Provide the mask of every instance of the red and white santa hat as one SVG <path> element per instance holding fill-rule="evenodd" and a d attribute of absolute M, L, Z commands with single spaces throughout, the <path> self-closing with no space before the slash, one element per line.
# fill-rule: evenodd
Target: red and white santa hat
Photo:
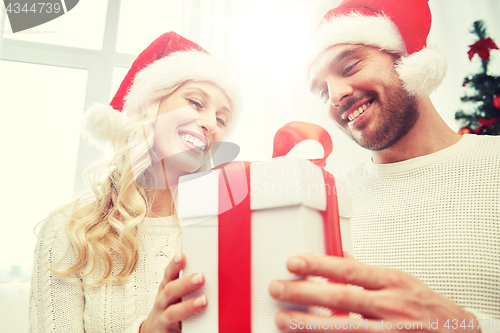
<path fill-rule="evenodd" d="M 322 52 L 335 44 L 361 44 L 377 47 L 390 53 L 402 55 L 396 65 L 396 69 L 407 91 L 413 95 L 428 95 L 439 86 L 446 73 L 447 61 L 444 55 L 437 50 L 427 47 L 427 39 L 431 24 L 431 13 L 428 4 L 428 0 L 344 0 L 336 7 L 327 12 L 315 33 L 314 42 L 317 52 Z"/>
<path fill-rule="evenodd" d="M 189 80 L 212 82 L 225 91 L 233 105 L 232 118 L 236 117 L 240 107 L 240 98 L 238 86 L 228 69 L 218 60 L 197 44 L 173 32 L 163 34 L 155 40 L 143 51 L 139 55 L 133 63 L 109 105 L 97 104 L 88 109 L 84 116 L 83 131 L 95 145 L 101 146 L 110 142 L 119 128 L 123 124 L 124 118 L 121 113 L 131 115 L 141 111 L 147 100 L 154 92 L 171 87 Z"/>

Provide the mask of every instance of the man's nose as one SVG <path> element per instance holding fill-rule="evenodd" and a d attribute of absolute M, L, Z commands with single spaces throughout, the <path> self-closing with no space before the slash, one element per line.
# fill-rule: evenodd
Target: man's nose
<path fill-rule="evenodd" d="M 336 80 L 327 80 L 329 92 L 330 103 L 333 107 L 338 108 L 343 101 L 347 98 L 351 97 L 353 94 L 353 89 L 351 85 L 345 80 L 341 80 L 336 79 Z"/>

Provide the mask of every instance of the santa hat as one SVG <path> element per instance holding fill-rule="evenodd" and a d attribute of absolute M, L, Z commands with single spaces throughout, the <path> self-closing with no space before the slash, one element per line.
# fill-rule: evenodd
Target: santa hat
<path fill-rule="evenodd" d="M 233 105 L 233 113 L 232 117 L 236 117 L 240 107 L 239 103 L 239 91 L 236 83 L 226 67 L 197 44 L 173 32 L 163 34 L 154 41 L 143 51 L 139 55 L 133 63 L 109 105 L 95 104 L 84 114 L 83 133 L 96 145 L 104 145 L 111 141 L 124 120 L 122 113 L 129 115 L 140 112 L 150 95 L 157 91 L 171 87 L 189 80 L 212 82 L 225 91 Z"/>
<path fill-rule="evenodd" d="M 431 15 L 427 0 L 344 0 L 337 7 L 332 9 L 325 14 L 315 34 L 315 39 L 314 43 L 319 53 L 336 44 L 362 44 L 376 47 L 391 53 L 401 55 L 400 59 L 396 65 L 396 69 L 408 92 L 414 95 L 428 95 L 439 86 L 446 73 L 447 61 L 444 55 L 436 49 L 428 48 L 426 42 L 431 24 Z"/>

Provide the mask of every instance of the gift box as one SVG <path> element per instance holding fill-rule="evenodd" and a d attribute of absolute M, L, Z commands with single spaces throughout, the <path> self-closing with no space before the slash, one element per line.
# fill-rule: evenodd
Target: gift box
<path fill-rule="evenodd" d="M 183 300 L 205 294 L 209 301 L 208 307 L 203 311 L 183 321 L 182 327 L 183 333 L 208 332 L 279 332 L 275 324 L 275 315 L 279 310 L 288 309 L 308 311 L 304 306 L 273 300 L 268 292 L 269 283 L 275 279 L 301 279 L 286 270 L 286 261 L 290 256 L 303 253 L 342 256 L 340 223 L 345 223 L 339 215 L 335 178 L 321 167 L 331 151 L 331 140 L 326 131 L 316 125 L 300 123 L 292 123 L 281 129 L 275 136 L 273 160 L 264 162 L 231 162 L 200 176 L 181 179 L 178 189 L 178 215 L 182 226 L 183 250 L 188 260 L 183 275 L 201 272 L 205 275 L 205 286 L 188 296 Z M 312 162 L 301 158 L 284 156 L 296 143 L 311 138 L 320 141 L 325 150 L 325 158 Z"/>

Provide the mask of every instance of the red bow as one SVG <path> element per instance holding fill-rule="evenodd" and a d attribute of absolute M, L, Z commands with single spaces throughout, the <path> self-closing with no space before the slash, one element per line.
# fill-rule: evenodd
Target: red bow
<path fill-rule="evenodd" d="M 310 161 L 323 168 L 326 166 L 326 160 L 333 150 L 333 144 L 330 136 L 326 130 L 318 125 L 304 122 L 294 121 L 296 122 L 291 122 L 285 125 L 276 132 L 273 145 L 273 158 L 286 155 L 294 147 L 301 142 L 309 139 L 318 141 L 323 146 L 324 152 L 324 158 L 314 159 Z"/>
<path fill-rule="evenodd" d="M 469 46 L 470 50 L 468 51 L 469 59 L 470 61 L 476 53 L 479 55 L 482 60 L 488 60 L 490 57 L 490 50 L 493 49 L 497 49 L 498 51 L 498 47 L 491 38 L 486 38 L 488 39 L 481 39 L 479 40 L 475 43 Z"/>
<path fill-rule="evenodd" d="M 476 128 L 474 132 L 477 134 L 481 134 L 482 130 L 492 125 L 497 122 L 500 122 L 500 118 L 492 118 L 488 119 L 482 118 L 478 118 L 478 120 L 480 124 L 480 126 Z"/>

